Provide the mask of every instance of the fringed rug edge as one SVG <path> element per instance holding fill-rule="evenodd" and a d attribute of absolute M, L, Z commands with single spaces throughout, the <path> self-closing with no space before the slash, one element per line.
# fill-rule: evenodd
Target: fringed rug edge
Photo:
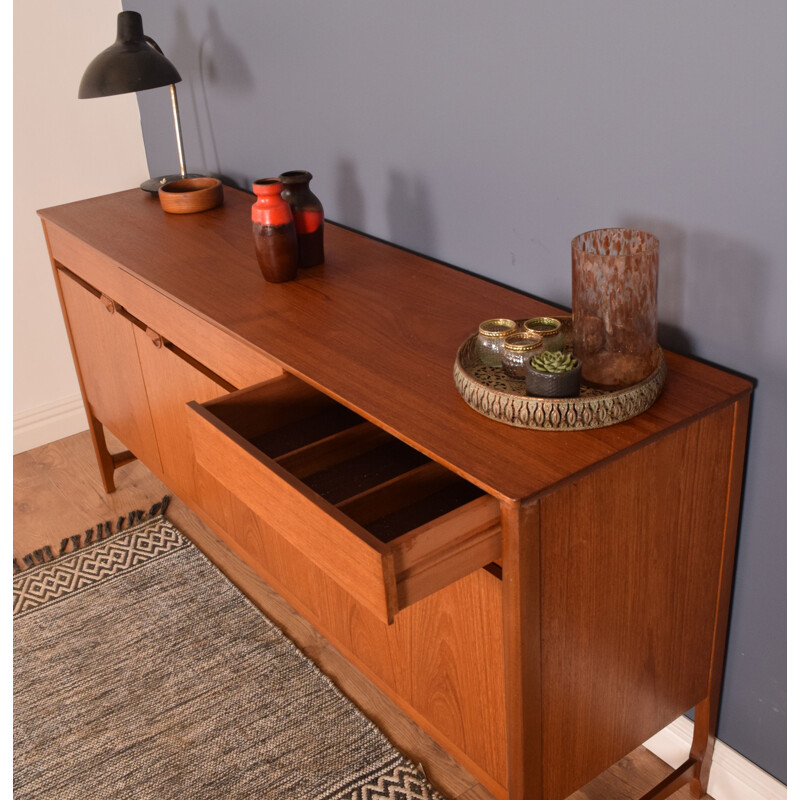
<path fill-rule="evenodd" d="M 86 529 L 83 534 L 77 534 L 62 538 L 58 554 L 54 554 L 50 545 L 35 549 L 18 560 L 13 557 L 13 574 L 17 575 L 31 568 L 55 561 L 62 557 L 73 553 L 86 546 L 104 541 L 115 534 L 129 529 L 139 523 L 156 517 L 165 513 L 171 499 L 169 495 L 165 495 L 161 500 L 153 504 L 147 512 L 140 509 L 131 510 L 128 514 L 119 516 L 115 525 L 109 520 L 98 523 L 93 527 Z M 24 566 L 19 565 L 21 560 Z"/>

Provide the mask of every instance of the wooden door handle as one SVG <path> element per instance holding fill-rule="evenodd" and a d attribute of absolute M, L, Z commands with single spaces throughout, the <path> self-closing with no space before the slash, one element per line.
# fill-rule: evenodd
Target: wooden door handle
<path fill-rule="evenodd" d="M 159 349 L 163 348 L 166 342 L 162 336 L 152 329 L 146 326 L 145 331 L 146 335 L 150 338 L 154 346 Z"/>
<path fill-rule="evenodd" d="M 108 312 L 112 314 L 116 313 L 120 308 L 116 302 L 105 294 L 101 294 L 100 299 L 103 304 Z"/>

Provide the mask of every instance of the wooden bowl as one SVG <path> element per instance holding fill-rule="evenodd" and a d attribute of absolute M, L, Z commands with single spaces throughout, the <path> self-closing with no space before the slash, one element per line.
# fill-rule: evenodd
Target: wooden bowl
<path fill-rule="evenodd" d="M 195 177 L 182 179 L 169 182 L 159 187 L 158 194 L 162 209 L 166 212 L 176 214 L 186 214 L 199 212 L 215 208 L 223 202 L 223 188 L 220 179 L 208 177 Z"/>

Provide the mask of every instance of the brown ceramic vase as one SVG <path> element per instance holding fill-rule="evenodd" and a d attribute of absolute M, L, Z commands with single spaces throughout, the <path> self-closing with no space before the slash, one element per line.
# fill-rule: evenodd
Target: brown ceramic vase
<path fill-rule="evenodd" d="M 313 176 L 306 170 L 293 170 L 282 173 L 279 177 L 283 185 L 282 196 L 291 206 L 298 242 L 299 263 L 300 267 L 311 267 L 324 262 L 323 234 L 324 230 L 324 214 L 322 204 L 310 189 L 309 184 Z"/>

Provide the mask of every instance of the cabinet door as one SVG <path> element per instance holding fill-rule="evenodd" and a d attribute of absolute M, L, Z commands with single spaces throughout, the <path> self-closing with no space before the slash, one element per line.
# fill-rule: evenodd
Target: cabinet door
<path fill-rule="evenodd" d="M 126 447 L 150 469 L 155 472 L 162 471 L 157 442 L 151 419 L 147 396 L 142 379 L 133 324 L 119 312 L 115 305 L 87 289 L 64 271 L 59 269 L 58 274 L 79 371 L 91 414 L 122 442 Z"/>
<path fill-rule="evenodd" d="M 155 334 L 135 328 L 134 333 L 139 352 L 139 359 L 148 397 L 152 422 L 158 442 L 162 468 L 161 479 L 182 499 L 189 502 L 198 501 L 195 479 L 195 459 L 188 428 L 186 403 L 192 400 L 203 402 L 227 393 L 234 387 L 199 365 L 191 363 L 191 359 Z"/>

